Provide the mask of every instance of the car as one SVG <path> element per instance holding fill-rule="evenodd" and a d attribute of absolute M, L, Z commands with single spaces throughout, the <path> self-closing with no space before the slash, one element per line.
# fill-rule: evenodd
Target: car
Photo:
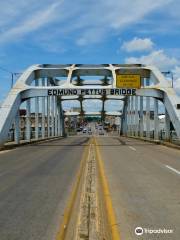
<path fill-rule="evenodd" d="M 84 128 L 83 131 L 83 133 L 87 133 L 87 128 Z"/>
<path fill-rule="evenodd" d="M 91 128 L 89 131 L 88 129 L 88 134 L 91 135 L 92 133 Z"/>
<path fill-rule="evenodd" d="M 76 128 L 78 129 L 75 131 L 80 132 L 83 130 L 81 128 Z"/>
<path fill-rule="evenodd" d="M 100 130 L 99 133 L 99 135 L 104 135 L 104 131 Z"/>

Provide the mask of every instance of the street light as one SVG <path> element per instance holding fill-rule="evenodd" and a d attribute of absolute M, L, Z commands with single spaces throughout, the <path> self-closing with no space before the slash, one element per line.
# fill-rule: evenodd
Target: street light
<path fill-rule="evenodd" d="M 174 86 L 174 79 L 173 72 L 171 71 L 164 71 L 166 72 L 161 72 L 165 75 L 170 75 L 171 76 L 172 84 L 172 89 Z"/>
<path fill-rule="evenodd" d="M 1 70 L 10 74 L 11 74 L 11 88 L 13 88 L 14 82 L 14 76 L 20 75 L 22 73 L 12 72 L 2 67 L 0 67 L 0 71 Z"/>

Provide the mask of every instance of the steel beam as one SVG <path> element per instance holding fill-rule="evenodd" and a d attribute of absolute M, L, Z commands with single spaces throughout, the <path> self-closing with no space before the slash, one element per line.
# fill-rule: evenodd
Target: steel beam
<path fill-rule="evenodd" d="M 173 125 L 177 135 L 180 140 L 180 109 L 177 108 L 177 106 L 180 102 L 180 98 L 174 94 L 174 91 L 172 89 L 168 92 L 164 94 L 164 99 L 163 101 L 166 109 L 169 115 L 171 121 Z"/>
<path fill-rule="evenodd" d="M 30 106 L 31 104 L 31 100 L 29 99 L 27 99 L 26 104 L 26 139 L 29 143 L 31 139 L 31 106 Z"/>
<path fill-rule="evenodd" d="M 154 138 L 155 140 L 159 140 L 159 125 L 158 110 L 158 100 L 156 99 L 154 99 Z"/>
<path fill-rule="evenodd" d="M 140 119 L 139 123 L 140 137 L 143 137 L 144 135 L 144 129 L 143 114 L 144 114 L 143 111 L 143 104 L 144 106 L 143 102 L 143 98 L 141 95 L 140 100 Z"/>
<path fill-rule="evenodd" d="M 134 96 L 131 96 L 131 135 L 134 136 Z"/>
<path fill-rule="evenodd" d="M 55 112 L 55 97 L 53 96 L 51 96 L 51 136 L 54 137 L 55 133 L 54 129 L 55 131 L 55 120 L 54 122 L 55 118 L 54 120 Z"/>
<path fill-rule="evenodd" d="M 41 102 L 42 100 L 42 115 L 41 130 L 41 135 L 44 140 L 45 136 L 45 97 L 42 97 Z M 45 86 L 45 78 L 42 78 L 42 86 Z"/>
<path fill-rule="evenodd" d="M 32 98 L 37 96 L 42 97 L 42 96 L 47 97 L 48 95 L 48 90 L 53 90 L 64 89 L 66 90 L 70 88 L 59 86 L 49 86 L 47 87 L 42 87 L 44 88 L 39 87 L 38 89 L 33 87 L 30 87 L 22 91 L 21 95 L 22 99 Z M 141 96 L 154 97 L 159 99 L 163 99 L 164 95 L 162 94 L 164 94 L 162 90 L 155 88 L 151 87 L 153 88 L 144 87 L 144 88 L 136 90 L 136 96 Z M 78 100 L 78 96 L 66 95 L 64 100 Z M 91 99 L 98 99 L 102 97 L 101 95 L 93 95 L 92 94 Z M 77 86 L 76 89 L 78 90 L 82 90 L 82 89 L 86 90 L 88 88 L 84 86 Z M 110 88 L 108 87 L 103 86 L 103 88 L 102 87 L 100 88 L 99 89 L 106 89 L 108 93 L 110 90 Z M 108 95 L 107 94 L 108 99 L 113 99 L 116 97 L 113 95 Z M 82 96 L 79 96 L 85 98 L 83 99 L 88 99 L 90 98 L 88 94 L 87 96 L 86 94 Z M 117 100 L 120 100 L 119 96 L 117 94 Z M 123 101 L 124 99 L 124 95 L 121 95 L 122 99 Z M 96 89 L 98 89 L 98 88 L 96 86 Z M 74 89 L 73 87 L 72 89 Z M 109 92 L 109 94 L 111 93 Z"/>
<path fill-rule="evenodd" d="M 127 101 L 127 133 L 129 137 L 130 135 L 130 125 L 131 121 L 130 116 L 130 99 L 128 96 Z"/>
<path fill-rule="evenodd" d="M 140 124 L 139 128 L 140 132 L 140 137 L 144 137 L 144 100 L 143 96 L 140 96 L 140 119 L 139 124 Z M 144 85 L 144 81 L 145 80 L 141 79 L 141 84 L 142 88 Z"/>
<path fill-rule="evenodd" d="M 61 136 L 64 136 L 65 134 L 64 121 L 63 111 L 62 107 L 62 103 L 61 100 L 59 105 L 60 113 L 60 130 Z"/>
<path fill-rule="evenodd" d="M 54 99 L 55 103 L 54 101 L 55 107 L 54 105 L 55 117 L 55 136 L 58 136 L 58 118 L 57 105 L 57 98 L 55 95 Z"/>
<path fill-rule="evenodd" d="M 48 96 L 47 97 L 47 137 L 50 137 L 51 135 L 50 121 L 51 119 L 50 118 L 50 114 L 51 100 L 50 98 L 52 97 Z M 50 85 L 49 78 L 47 78 L 47 86 L 49 86 Z"/>
<path fill-rule="evenodd" d="M 171 122 L 173 125 L 177 135 L 180 139 L 180 111 L 177 106 L 180 104 L 180 100 L 169 82 L 165 78 L 157 68 L 151 66 L 137 65 L 106 64 L 108 65 L 75 65 L 77 64 L 55 65 L 46 64 L 42 65 L 34 65 L 27 69 L 19 78 L 0 108 L 0 144 L 2 145 L 7 139 L 9 130 L 15 120 L 16 114 L 22 102 L 30 98 L 46 97 L 48 98 L 47 102 L 48 136 L 50 136 L 50 132 L 49 128 L 50 124 L 49 120 L 50 102 L 48 94 L 48 89 L 78 89 L 78 91 L 84 89 L 84 93 L 88 87 L 85 85 L 79 86 L 75 86 L 72 81 L 72 77 L 77 76 L 95 76 L 106 76 L 111 77 L 112 80 L 109 86 L 97 85 L 94 88 L 107 90 L 107 92 L 116 87 L 116 73 L 140 74 L 142 78 L 150 76 L 151 80 L 151 86 L 144 86 L 140 89 L 137 89 L 136 94 L 141 97 L 140 104 L 140 130 L 142 136 L 143 130 L 142 132 L 143 123 L 142 119 L 143 115 L 142 109 L 143 105 L 142 101 L 143 97 L 152 97 L 163 102 Z M 46 86 L 36 87 L 31 86 L 34 79 L 39 79 L 42 78 L 51 78 L 53 86 L 48 85 Z M 36 138 L 38 138 L 38 119 L 39 115 L 36 113 L 39 112 L 36 105 L 35 109 L 36 115 Z M 66 82 L 60 85 L 56 76 L 60 76 L 67 77 Z M 84 94 L 83 99 L 96 98 L 101 98 L 101 95 L 90 96 Z M 68 99 L 70 100 L 79 98 L 76 96 L 62 96 L 62 100 Z M 106 98 L 115 98 L 119 99 L 120 96 L 111 95 L 107 94 Z M 146 106 L 147 113 L 148 112 L 149 104 L 147 99 Z M 148 122 L 146 127 L 147 131 L 147 135 L 149 135 L 148 130 Z M 42 102 L 42 117 L 43 115 L 43 104 Z M 43 122 L 42 124 L 42 138 L 43 134 Z M 124 95 L 121 100 L 125 101 Z M 81 112 L 83 114 L 83 108 Z"/>
<path fill-rule="evenodd" d="M 15 118 L 14 126 L 15 128 L 15 143 L 18 144 L 19 144 L 20 140 L 20 121 L 19 110 L 18 110 L 16 115 Z"/>
<path fill-rule="evenodd" d="M 39 136 L 39 97 L 35 97 L 35 139 L 38 140 Z M 36 88 L 39 84 L 38 80 L 36 78 L 35 83 Z"/>
<path fill-rule="evenodd" d="M 58 131 L 57 135 L 60 136 L 61 136 L 61 108 L 60 110 L 61 106 L 60 108 L 60 103 L 58 103 L 57 108 L 58 115 L 57 124 Z"/>
<path fill-rule="evenodd" d="M 149 139 L 150 137 L 150 97 L 146 97 L 146 138 Z M 146 79 L 146 86 L 149 86 L 150 82 L 149 83 L 149 79 L 150 78 Z"/>
<path fill-rule="evenodd" d="M 139 97 L 137 96 L 135 96 L 135 136 L 138 137 L 139 131 L 139 115 L 138 111 L 139 107 L 138 109 L 138 103 Z"/>
<path fill-rule="evenodd" d="M 167 110 L 165 110 L 165 137 L 166 141 L 170 141 L 170 118 Z"/>

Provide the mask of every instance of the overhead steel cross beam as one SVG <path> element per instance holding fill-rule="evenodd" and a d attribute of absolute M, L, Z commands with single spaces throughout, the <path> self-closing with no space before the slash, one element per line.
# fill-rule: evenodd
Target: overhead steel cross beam
<path fill-rule="evenodd" d="M 174 90 L 169 83 L 157 68 L 138 64 L 125 65 L 123 64 L 113 64 L 91 65 L 76 64 L 58 65 L 42 64 L 44 65 L 34 65 L 30 67 L 21 75 L 3 103 L 0 110 L 0 144 L 2 145 L 7 139 L 9 130 L 12 124 L 15 120 L 22 102 L 29 101 L 28 99 L 40 97 L 51 98 L 51 102 L 54 101 L 53 95 L 49 97 L 49 91 L 58 90 L 77 89 L 77 91 L 83 91 L 83 101 L 90 98 L 95 99 L 100 99 L 104 102 L 111 99 L 119 99 L 120 95 L 110 95 L 112 89 L 116 89 L 116 76 L 118 72 L 121 74 L 140 74 L 142 78 L 150 78 L 153 84 L 149 86 L 141 86 L 141 89 L 136 90 L 136 96 L 147 97 L 152 97 L 161 101 L 164 103 L 166 110 L 179 138 L 180 138 L 180 111 L 178 108 L 180 101 Z M 61 100 L 78 100 L 79 96 L 65 94 L 61 96 Z M 92 95 L 86 94 L 88 89 L 98 89 L 99 94 Z M 39 83 L 41 79 L 49 79 L 49 85 L 34 84 L 35 81 Z M 103 89 L 107 94 L 102 98 Z M 102 104 L 102 115 L 103 117 L 104 104 Z M 90 80 L 92 80 L 90 84 L 86 83 Z M 48 116 L 52 117 L 50 112 Z M 56 124 L 57 119 L 54 119 L 55 123 Z M 81 111 L 84 111 L 82 106 Z M 55 109 L 56 111 L 56 105 L 54 105 Z M 93 79 L 95 75 L 96 79 Z M 38 117 L 37 113 L 35 117 Z M 46 104 L 48 105 L 48 100 Z"/>

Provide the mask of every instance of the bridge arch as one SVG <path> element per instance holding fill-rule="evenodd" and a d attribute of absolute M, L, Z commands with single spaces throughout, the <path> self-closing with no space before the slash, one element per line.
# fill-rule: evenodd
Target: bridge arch
<path fill-rule="evenodd" d="M 57 65 L 43 64 L 41 65 L 34 65 L 30 67 L 21 75 L 3 103 L 0 109 L 0 144 L 2 145 L 7 141 L 9 132 L 13 124 L 15 131 L 15 140 L 19 144 L 20 136 L 20 114 L 22 114 L 21 106 L 24 105 L 25 133 L 25 139 L 30 142 L 33 137 L 37 140 L 40 138 L 44 139 L 51 137 L 62 136 L 64 133 L 64 119 L 65 115 L 62 106 L 62 102 L 67 100 L 78 101 L 80 106 L 80 110 L 79 114 L 82 115 L 90 114 L 83 109 L 83 102 L 94 99 L 102 102 L 101 109 L 98 113 L 103 119 L 107 113 L 105 107 L 107 101 L 116 100 L 122 101 L 123 105 L 121 113 L 121 134 L 131 136 L 143 137 L 145 132 L 145 137 L 150 138 L 151 127 L 149 118 L 153 117 L 154 123 L 154 138 L 159 139 L 158 122 L 158 114 L 159 102 L 163 103 L 165 110 L 166 122 L 166 139 L 169 139 L 170 127 L 172 125 L 178 138 L 180 138 L 180 111 L 179 107 L 180 101 L 173 88 L 160 71 L 155 67 L 138 64 L 111 64 L 93 65 L 77 64 Z M 120 87 L 118 84 L 118 76 L 122 77 L 135 76 L 140 76 L 140 87 L 123 85 Z M 144 127 L 144 118 L 146 118 L 146 127 Z M 153 104 L 153 110 L 150 109 Z"/>

